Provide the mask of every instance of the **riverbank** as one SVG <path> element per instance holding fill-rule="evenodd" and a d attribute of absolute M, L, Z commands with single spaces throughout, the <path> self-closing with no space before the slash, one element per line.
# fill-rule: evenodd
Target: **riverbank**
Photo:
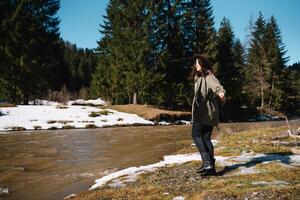
<path fill-rule="evenodd" d="M 204 178 L 198 175 L 195 171 L 197 167 L 201 164 L 201 159 L 194 145 L 187 141 L 184 148 L 178 151 L 176 155 L 165 156 L 163 161 L 150 165 L 137 167 L 133 167 L 112 173 L 97 180 L 94 186 L 91 187 L 89 191 L 85 191 L 75 195 L 71 195 L 68 199 L 96 199 L 100 198 L 105 199 L 222 199 L 226 198 L 235 199 L 299 199 L 300 183 L 300 155 L 293 154 L 295 148 L 295 142 L 293 138 L 283 136 L 287 130 L 286 126 L 272 128 L 252 129 L 248 131 L 236 132 L 229 134 L 223 132 L 218 135 L 215 142 L 215 151 L 218 176 Z M 300 126 L 298 122 L 294 127 Z"/>
<path fill-rule="evenodd" d="M 70 101 L 65 104 L 43 100 L 39 100 L 35 103 L 39 105 L 32 105 L 33 102 L 29 105 L 0 104 L 0 131 L 15 131 L 38 130 L 50 129 L 48 130 L 62 129 L 87 128 L 95 128 L 118 127 L 129 126 L 160 125 L 181 124 L 190 124 L 189 120 L 192 113 L 188 112 L 167 110 L 148 105 L 135 105 L 131 104 L 127 105 L 112 105 L 108 106 L 102 99 L 92 100 L 87 100 L 77 99 L 79 100 Z"/>
<path fill-rule="evenodd" d="M 14 131 L 37 130 L 47 129 L 51 130 L 60 129 L 87 128 L 109 127 L 118 126 L 152 125 L 155 124 L 151 121 L 147 120 L 135 114 L 120 112 L 110 109 L 105 109 L 89 106 L 73 105 L 52 104 L 48 105 L 23 105 L 0 107 L 0 131 Z"/>

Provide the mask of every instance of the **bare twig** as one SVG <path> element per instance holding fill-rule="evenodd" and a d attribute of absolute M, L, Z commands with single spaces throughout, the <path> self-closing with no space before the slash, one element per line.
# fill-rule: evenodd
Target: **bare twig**
<path fill-rule="evenodd" d="M 297 146 L 297 138 L 300 138 L 300 135 L 296 135 L 292 134 L 292 133 L 288 120 L 287 116 L 285 116 L 286 121 L 287 123 L 289 136 L 293 138 L 294 138 L 296 146 Z"/>

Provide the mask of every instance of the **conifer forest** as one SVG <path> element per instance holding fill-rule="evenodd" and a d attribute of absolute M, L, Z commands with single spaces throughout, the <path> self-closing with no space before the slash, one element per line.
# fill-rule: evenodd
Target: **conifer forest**
<path fill-rule="evenodd" d="M 266 16 L 260 11 L 255 19 L 249 16 L 249 21 L 246 25 L 248 33 L 246 42 L 235 36 L 235 29 L 225 15 L 217 29 L 214 20 L 213 8 L 210 0 L 110 0 L 107 7 L 104 22 L 99 24 L 99 34 L 98 47 L 94 49 L 83 49 L 61 38 L 59 28 L 60 20 L 57 16 L 57 12 L 60 7 L 60 0 L 0 0 L 0 99 L 16 104 L 27 104 L 30 100 L 46 98 L 50 91 L 58 91 L 63 88 L 68 91 L 77 93 L 84 88 L 87 92 L 86 98 L 95 98 L 100 97 L 114 104 L 146 104 L 178 110 L 190 110 L 192 104 L 194 83 L 190 75 L 196 53 L 208 55 L 213 65 L 212 70 L 218 78 L 226 90 L 226 101 L 222 106 L 221 115 L 234 116 L 241 108 L 245 107 L 254 109 L 258 107 L 279 111 L 292 115 L 299 115 L 300 89 L 300 62 L 288 65 L 289 57 L 276 16 Z"/>

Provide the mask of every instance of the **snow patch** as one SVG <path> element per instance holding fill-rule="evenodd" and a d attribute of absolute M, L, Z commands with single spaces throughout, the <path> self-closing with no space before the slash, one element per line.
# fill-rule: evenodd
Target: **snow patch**
<path fill-rule="evenodd" d="M 279 180 L 275 180 L 270 182 L 264 181 L 262 181 L 252 182 L 252 185 L 288 185 L 289 183 L 285 181 Z"/>
<path fill-rule="evenodd" d="M 71 195 L 65 197 L 64 200 L 70 198 L 71 197 L 75 197 L 76 195 L 75 194 L 71 194 Z"/>
<path fill-rule="evenodd" d="M 181 196 L 176 196 L 178 197 L 174 197 L 173 200 L 185 200 L 185 197 Z"/>
<path fill-rule="evenodd" d="M 170 125 L 170 123 L 165 121 L 159 121 L 159 125 Z"/>
<path fill-rule="evenodd" d="M 98 99 L 92 99 L 88 100 L 80 99 L 68 101 L 68 105 L 74 105 L 78 104 L 83 105 L 91 105 L 98 106 L 107 105 L 107 102 L 106 102 L 100 98 L 96 98 Z"/>
<path fill-rule="evenodd" d="M 217 140 L 212 139 L 211 141 L 213 145 L 215 145 L 219 143 L 219 141 Z M 196 146 L 196 144 L 194 143 L 192 143 L 191 146 Z"/>
<path fill-rule="evenodd" d="M 135 114 L 131 114 L 117 111 L 109 109 L 104 109 L 111 112 L 106 115 L 102 113 L 100 116 L 94 117 L 88 116 L 92 112 L 99 112 L 105 110 L 99 108 L 87 106 L 66 106 L 62 108 L 58 108 L 56 104 L 51 105 L 19 105 L 15 107 L 6 107 L 0 108 L 1 113 L 2 112 L 6 114 L 0 117 L 0 131 L 12 130 L 12 127 L 22 127 L 28 130 L 38 129 L 61 128 L 67 125 L 71 126 L 75 128 L 84 128 L 88 124 L 92 124 L 98 127 L 102 127 L 106 126 L 140 124 L 151 125 L 155 124 L 151 121 L 145 120 L 145 119 Z M 122 118 L 122 120 L 118 119 Z"/>
<path fill-rule="evenodd" d="M 234 174 L 241 174 L 256 173 L 255 167 L 255 163 L 262 163 L 268 161 L 277 160 L 288 166 L 300 166 L 300 155 L 288 155 L 266 154 L 258 154 L 244 152 L 238 156 L 230 156 L 226 157 L 222 156 L 215 156 L 216 161 L 218 165 L 225 166 L 237 166 L 240 170 Z M 159 167 L 163 167 L 172 164 L 181 164 L 190 161 L 194 161 L 201 160 L 201 157 L 199 153 L 190 153 L 188 154 L 184 154 L 170 155 L 164 156 L 162 161 L 152 164 L 143 166 L 135 167 L 130 167 L 110 174 L 102 177 L 96 180 L 95 183 L 89 190 L 96 188 L 105 184 L 110 181 L 117 183 L 120 187 L 120 181 L 123 183 L 122 181 L 116 179 L 121 177 L 126 183 L 126 179 L 131 181 L 135 180 L 138 174 L 144 173 L 148 171 L 153 171 Z M 254 165 L 249 167 L 248 168 L 247 163 L 252 163 L 253 161 Z"/>
<path fill-rule="evenodd" d="M 107 102 L 101 99 L 102 98 L 99 98 L 95 99 L 90 99 L 86 100 L 82 99 L 70 100 L 65 104 L 70 105 L 74 105 L 78 104 L 83 105 L 89 105 L 98 106 L 107 105 Z M 62 104 L 56 101 L 54 101 L 44 100 L 36 99 L 35 101 L 36 105 L 42 105 L 51 106 L 59 105 Z M 34 105 L 34 101 L 29 101 L 29 105 Z"/>

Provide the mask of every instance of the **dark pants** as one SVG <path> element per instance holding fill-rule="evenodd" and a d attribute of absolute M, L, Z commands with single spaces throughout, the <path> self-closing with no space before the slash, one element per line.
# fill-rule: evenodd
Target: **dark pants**
<path fill-rule="evenodd" d="M 195 122 L 194 122 L 192 126 L 192 137 L 200 154 L 202 158 L 202 160 L 209 159 L 212 161 L 214 157 L 214 149 L 213 145 L 211 141 L 211 136 L 213 128 L 213 125 L 205 125 Z M 208 155 L 209 155 L 209 157 L 205 156 Z"/>

